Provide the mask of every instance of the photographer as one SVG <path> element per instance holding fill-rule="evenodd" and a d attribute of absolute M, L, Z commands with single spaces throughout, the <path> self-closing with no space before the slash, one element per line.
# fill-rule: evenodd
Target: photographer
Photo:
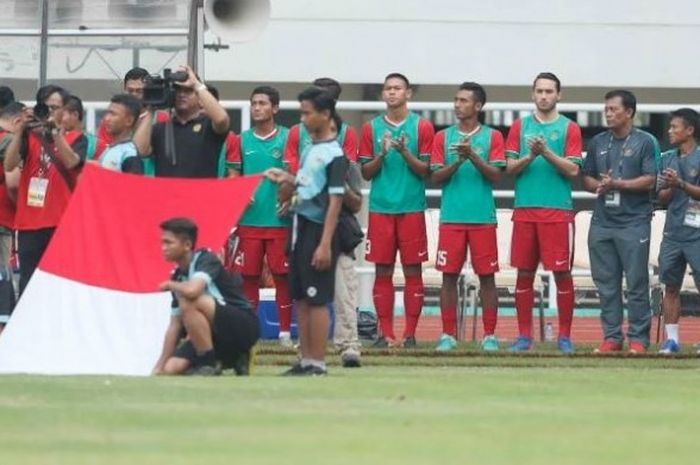
<path fill-rule="evenodd" d="M 7 173 L 22 165 L 18 194 L 15 224 L 18 234 L 18 252 L 21 265 L 19 288 L 22 293 L 39 262 L 67 205 L 79 171 L 86 157 L 87 141 L 80 131 L 66 131 L 62 126 L 63 108 L 71 95 L 63 88 L 53 85 L 41 87 L 37 93 L 37 105 L 32 109 L 25 109 L 12 130 L 13 135 L 5 153 L 4 168 Z"/>
<path fill-rule="evenodd" d="M 134 141 L 142 157 L 152 155 L 155 163 L 155 176 L 197 178 L 217 177 L 220 151 L 229 130 L 230 121 L 227 113 L 189 67 L 183 67 L 187 75 L 186 80 L 173 83 L 176 87 L 172 123 L 159 123 L 152 126 L 149 118 L 142 118 L 134 135 Z M 167 136 L 168 124 L 172 124 L 172 145 L 174 153 L 169 153 Z"/>

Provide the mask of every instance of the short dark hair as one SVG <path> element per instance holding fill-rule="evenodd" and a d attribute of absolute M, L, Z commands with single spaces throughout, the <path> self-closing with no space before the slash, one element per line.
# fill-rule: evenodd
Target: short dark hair
<path fill-rule="evenodd" d="M 12 118 L 22 113 L 26 105 L 20 102 L 12 101 L 0 109 L 0 119 L 8 118 Z"/>
<path fill-rule="evenodd" d="M 205 84 L 208 92 L 218 101 L 220 98 L 219 89 L 214 86 L 210 84 L 206 83 L 208 84 Z"/>
<path fill-rule="evenodd" d="M 273 107 L 274 106 L 279 106 L 280 100 L 280 95 L 279 91 L 275 88 L 270 86 L 259 86 L 255 88 L 251 93 L 250 98 L 257 94 L 262 94 L 267 95 Z"/>
<path fill-rule="evenodd" d="M 137 98 L 129 94 L 117 94 L 112 97 L 110 101 L 112 103 L 119 104 L 125 107 L 127 111 L 134 119 L 134 124 L 138 121 L 141 111 L 142 106 L 142 102 Z"/>
<path fill-rule="evenodd" d="M 385 77 L 384 82 L 385 84 L 389 79 L 396 78 L 402 80 L 405 82 L 407 88 L 408 88 L 410 87 L 410 83 L 407 77 L 403 74 L 396 72 L 392 72 Z"/>
<path fill-rule="evenodd" d="M 125 74 L 123 81 L 125 85 L 127 81 L 132 80 L 145 80 L 150 74 L 146 69 L 139 67 L 134 67 Z"/>
<path fill-rule="evenodd" d="M 463 82 L 459 88 L 460 92 L 462 90 L 471 91 L 478 102 L 482 103 L 482 106 L 486 104 L 487 98 L 486 93 L 483 87 L 479 84 L 475 82 Z"/>
<path fill-rule="evenodd" d="M 342 88 L 340 84 L 337 80 L 331 78 L 325 77 L 321 77 L 323 78 L 318 78 L 313 81 L 312 85 L 326 90 L 333 96 L 336 101 L 338 100 L 342 92 Z"/>
<path fill-rule="evenodd" d="M 343 122 L 336 110 L 336 101 L 329 91 L 315 86 L 306 89 L 298 95 L 298 102 L 309 101 L 316 111 L 323 111 L 328 110 L 332 119 L 335 123 L 339 131 L 343 123 Z"/>
<path fill-rule="evenodd" d="M 670 114 L 671 118 L 677 118 L 682 119 L 686 127 L 690 127 L 693 128 L 693 134 L 695 139 L 700 139 L 700 117 L 697 111 L 687 107 L 685 108 L 681 108 L 671 112 Z"/>
<path fill-rule="evenodd" d="M 78 96 L 70 95 L 64 104 L 66 110 L 72 112 L 77 112 L 79 121 L 82 121 L 84 116 L 84 109 L 82 101 Z"/>
<path fill-rule="evenodd" d="M 36 103 L 44 103 L 49 97 L 55 93 L 59 94 L 62 100 L 62 104 L 65 105 L 68 101 L 71 95 L 69 92 L 62 87 L 53 84 L 49 84 L 39 88 L 36 94 Z"/>
<path fill-rule="evenodd" d="M 632 118 L 636 114 L 636 110 L 637 102 L 635 95 L 630 91 L 621 89 L 618 89 L 607 92 L 604 97 L 605 101 L 618 97 L 620 98 L 624 109 L 632 109 Z"/>
<path fill-rule="evenodd" d="M 10 87 L 6 86 L 0 86 L 0 109 L 15 101 L 15 96 L 13 91 Z"/>
<path fill-rule="evenodd" d="M 191 241 L 193 249 L 195 246 L 198 233 L 198 227 L 191 219 L 179 217 L 177 218 L 172 218 L 162 222 L 160 225 L 160 230 L 170 232 L 177 236 L 178 238 Z"/>
<path fill-rule="evenodd" d="M 542 72 L 537 75 L 533 81 L 533 89 L 535 88 L 536 82 L 540 79 L 544 79 L 554 81 L 556 85 L 557 92 L 561 92 L 561 82 L 560 80 L 554 73 L 550 72 Z"/>

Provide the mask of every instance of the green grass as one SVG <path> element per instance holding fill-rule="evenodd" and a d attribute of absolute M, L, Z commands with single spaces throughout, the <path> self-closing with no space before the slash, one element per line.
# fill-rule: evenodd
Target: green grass
<path fill-rule="evenodd" d="M 379 464 L 383 465 L 480 464 L 606 464 L 697 463 L 696 427 L 700 398 L 697 394 L 700 377 L 697 360 L 603 359 L 595 367 L 575 366 L 578 358 L 544 357 L 470 357 L 492 363 L 502 359 L 527 366 L 447 366 L 460 357 L 441 357 L 365 354 L 366 367 L 353 371 L 334 367 L 327 378 L 295 379 L 277 377 L 282 367 L 270 365 L 289 360 L 289 356 L 267 349 L 257 357 L 264 364 L 251 378 L 157 378 L 0 376 L 0 464 L 149 464 L 277 464 Z"/>

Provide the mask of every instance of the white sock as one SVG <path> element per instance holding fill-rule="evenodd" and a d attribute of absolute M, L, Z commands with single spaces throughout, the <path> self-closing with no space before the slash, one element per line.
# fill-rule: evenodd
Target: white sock
<path fill-rule="evenodd" d="M 280 331 L 279 334 L 278 338 L 280 339 L 287 338 L 291 338 L 291 336 L 290 332 L 286 331 Z"/>
<path fill-rule="evenodd" d="M 300 365 L 305 368 L 306 367 L 313 365 L 313 361 L 312 359 L 302 358 L 300 361 Z"/>
<path fill-rule="evenodd" d="M 679 325 L 677 324 L 666 324 L 665 326 L 666 336 L 667 334 L 667 339 L 671 339 L 678 343 L 680 342 L 679 337 Z"/>
<path fill-rule="evenodd" d="M 327 369 L 325 361 L 321 360 L 319 360 L 309 359 L 309 364 L 318 368 L 325 370 Z"/>

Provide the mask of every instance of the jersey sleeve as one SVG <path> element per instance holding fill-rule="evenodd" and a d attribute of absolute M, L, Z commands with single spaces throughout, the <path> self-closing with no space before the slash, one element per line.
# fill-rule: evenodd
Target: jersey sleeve
<path fill-rule="evenodd" d="M 587 151 L 585 159 L 583 161 L 583 165 L 582 169 L 583 175 L 592 177 L 597 178 L 599 173 L 597 166 L 596 153 L 597 155 L 597 139 L 595 136 L 589 143 L 587 147 Z"/>
<path fill-rule="evenodd" d="M 100 122 L 97 133 L 97 137 L 102 140 L 110 140 L 111 138 L 108 132 L 107 133 L 106 123 L 106 119 L 103 117 Z M 96 155 L 95 159 L 96 157 L 97 159 L 97 153 Z"/>
<path fill-rule="evenodd" d="M 142 158 L 135 155 L 131 155 L 123 159 L 121 166 L 121 171 L 125 173 L 138 174 L 144 174 L 144 166 Z"/>
<path fill-rule="evenodd" d="M 506 155 L 507 158 L 516 159 L 520 158 L 520 152 L 521 119 L 517 119 L 513 124 L 509 130 L 505 145 Z"/>
<path fill-rule="evenodd" d="M 647 139 L 641 147 L 642 153 L 641 152 L 642 166 L 642 175 L 651 176 L 656 176 L 657 172 L 660 155 L 660 150 L 658 142 L 652 135 L 648 134 Z"/>
<path fill-rule="evenodd" d="M 502 168 L 506 167 L 505 148 L 505 144 L 504 139 L 502 134 L 499 130 L 493 129 L 491 133 L 490 149 L 488 159 L 490 165 Z"/>
<path fill-rule="evenodd" d="M 329 195 L 343 195 L 345 192 L 346 177 L 348 169 L 348 159 L 344 156 L 337 156 L 332 160 L 328 166 L 328 191 Z"/>
<path fill-rule="evenodd" d="M 226 165 L 228 169 L 233 169 L 241 173 L 242 166 L 241 149 L 241 142 L 240 137 L 231 131 L 228 132 L 225 144 Z"/>
<path fill-rule="evenodd" d="M 435 135 L 435 131 L 432 123 L 424 119 L 420 119 L 418 127 L 418 158 L 423 161 L 428 162 L 431 158 L 431 154 L 433 147 L 433 140 Z"/>
<path fill-rule="evenodd" d="M 354 127 L 348 125 L 346 129 L 345 138 L 343 144 L 343 151 L 348 160 L 352 162 L 357 162 L 358 158 L 358 140 L 357 133 Z"/>
<path fill-rule="evenodd" d="M 582 155 L 582 146 L 583 146 L 581 129 L 575 122 L 569 122 L 566 133 L 566 138 L 564 152 L 564 157 L 580 166 L 583 162 Z"/>
<path fill-rule="evenodd" d="M 372 131 L 372 127 L 370 123 L 364 123 L 361 130 L 361 136 L 358 154 L 361 165 L 370 161 L 374 158 L 373 138 Z"/>
<path fill-rule="evenodd" d="M 87 155 L 88 141 L 86 136 L 83 134 L 78 136 L 76 140 L 71 144 L 71 147 L 75 153 L 79 156 L 80 160 L 79 166 L 82 166 L 85 162 Z"/>
<path fill-rule="evenodd" d="M 445 156 L 444 149 L 445 135 L 445 131 L 443 130 L 438 132 L 435 136 L 433 140 L 433 146 L 431 151 L 430 162 L 430 168 L 434 171 L 441 168 L 445 166 Z"/>
<path fill-rule="evenodd" d="M 202 279 L 209 285 L 219 277 L 223 271 L 223 265 L 219 259 L 216 256 L 209 252 L 202 252 L 198 258 L 194 268 L 194 272 L 190 277 L 190 279 L 195 279 L 197 278 Z"/>
<path fill-rule="evenodd" d="M 299 149 L 300 137 L 300 130 L 299 125 L 295 125 L 289 130 L 285 144 L 283 158 L 283 162 L 287 171 L 295 175 L 298 171 L 300 159 Z"/>

